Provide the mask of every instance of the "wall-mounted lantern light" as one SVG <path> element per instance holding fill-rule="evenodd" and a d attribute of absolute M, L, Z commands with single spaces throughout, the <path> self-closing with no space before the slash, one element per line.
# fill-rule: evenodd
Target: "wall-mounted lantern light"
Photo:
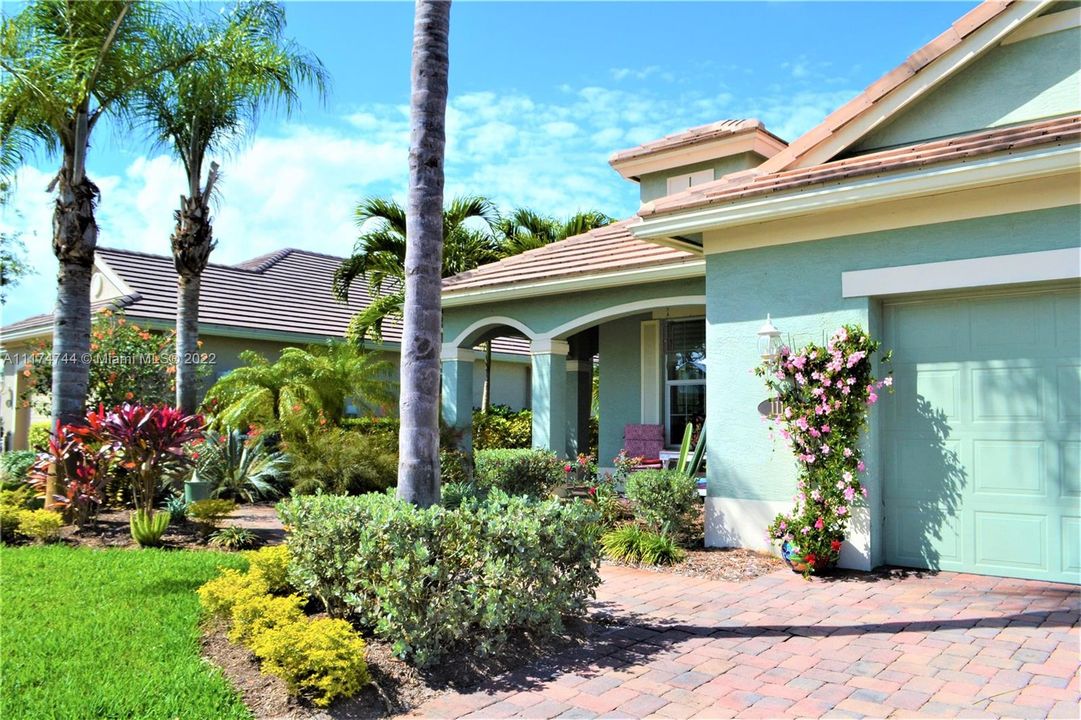
<path fill-rule="evenodd" d="M 768 364 L 772 365 L 777 359 L 781 345 L 781 332 L 773 325 L 769 314 L 767 314 L 767 321 L 757 330 L 759 352 L 763 361 Z"/>

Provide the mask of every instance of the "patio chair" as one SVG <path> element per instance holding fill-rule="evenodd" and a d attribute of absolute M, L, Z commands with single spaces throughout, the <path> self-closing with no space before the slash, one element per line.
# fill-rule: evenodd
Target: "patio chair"
<path fill-rule="evenodd" d="M 664 465 L 660 455 L 664 448 L 664 426 L 651 424 L 626 424 L 624 434 L 624 449 L 629 457 L 640 457 L 642 461 L 631 470 L 658 469 L 663 469 Z"/>

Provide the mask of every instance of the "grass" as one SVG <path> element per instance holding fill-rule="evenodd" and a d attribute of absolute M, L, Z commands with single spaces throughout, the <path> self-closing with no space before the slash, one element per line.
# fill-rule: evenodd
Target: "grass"
<path fill-rule="evenodd" d="M 243 559 L 212 552 L 148 550 L 99 550 L 52 547 L 0 547 L 0 718 L 150 718 L 233 719 L 252 717 L 220 672 L 200 657 L 199 632 L 200 607 L 194 589 L 216 575 L 218 565 L 243 566 Z"/>

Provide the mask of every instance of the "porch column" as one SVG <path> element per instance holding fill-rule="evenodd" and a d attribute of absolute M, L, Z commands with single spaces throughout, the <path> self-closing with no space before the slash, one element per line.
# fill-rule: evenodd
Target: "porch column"
<path fill-rule="evenodd" d="M 592 359 L 587 359 L 567 360 L 567 378 L 566 399 L 568 433 L 567 434 L 567 456 L 574 459 L 578 454 L 587 452 L 589 447 L 589 423 L 592 400 Z"/>
<path fill-rule="evenodd" d="M 459 448 L 468 453 L 472 454 L 472 425 L 475 352 L 471 349 L 444 346 L 441 353 L 441 405 L 443 422 L 460 433 Z"/>
<path fill-rule="evenodd" d="M 562 456 L 566 453 L 567 443 L 567 355 L 569 348 L 567 341 L 539 339 L 531 342 L 532 384 L 532 444 L 534 448 L 551 450 Z"/>

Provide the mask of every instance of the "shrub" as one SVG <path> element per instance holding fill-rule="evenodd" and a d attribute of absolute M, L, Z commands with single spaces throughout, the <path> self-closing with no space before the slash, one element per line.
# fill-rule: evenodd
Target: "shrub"
<path fill-rule="evenodd" d="M 132 513 L 129 520 L 131 536 L 140 547 L 156 547 L 161 545 L 161 540 L 169 524 L 171 516 L 169 512 L 159 512 L 153 513 L 140 509 Z"/>
<path fill-rule="evenodd" d="M 235 605 L 268 593 L 269 588 L 266 580 L 258 573 L 242 573 L 234 569 L 227 568 L 222 570 L 221 575 L 198 588 L 197 593 L 204 609 L 209 615 L 220 616 L 229 615 Z"/>
<path fill-rule="evenodd" d="M 212 546 L 223 549 L 236 551 L 249 549 L 257 546 L 261 541 L 258 535 L 247 529 L 233 526 L 224 528 L 212 534 L 209 542 Z"/>
<path fill-rule="evenodd" d="M 91 515 L 104 501 L 104 493 L 108 478 L 112 449 L 100 440 L 86 437 L 87 429 L 64 426 L 58 428 L 56 433 L 49 435 L 45 451 L 38 456 L 28 476 L 28 481 L 43 500 L 52 492 L 50 500 L 61 507 L 66 516 L 80 526 L 86 523 Z M 96 419 L 99 415 L 87 415 Z M 55 471 L 55 478 L 49 475 Z"/>
<path fill-rule="evenodd" d="M 482 499 L 486 497 L 486 493 L 477 487 L 474 483 L 466 482 L 457 482 L 444 485 L 441 488 L 442 505 L 448 509 L 458 509 L 465 501 Z"/>
<path fill-rule="evenodd" d="M 0 454 L 0 482 L 7 484 L 23 483 L 27 480 L 28 474 L 36 459 L 36 453 L 30 450 L 7 452 Z"/>
<path fill-rule="evenodd" d="M 598 584 L 597 512 L 587 503 L 540 502 L 496 492 L 483 502 L 467 503 L 455 511 L 438 506 L 422 510 L 388 495 L 295 497 L 278 506 L 286 524 L 292 528 L 288 540 L 291 557 L 290 580 L 299 591 L 319 597 L 333 616 L 352 611 L 359 622 L 393 644 L 396 653 L 423 666 L 431 664 L 459 644 L 481 654 L 499 649 L 513 629 L 556 633 L 562 626 L 562 615 L 581 612 Z"/>
<path fill-rule="evenodd" d="M 350 697 L 370 681 L 365 660 L 365 642 L 345 620 L 323 618 L 310 621 L 291 623 L 260 634 L 252 641 L 251 650 L 263 661 L 262 670 L 283 679 L 293 693 L 304 692 L 311 694 L 315 705 L 327 706 L 338 696 Z"/>
<path fill-rule="evenodd" d="M 304 620 L 303 607 L 306 601 L 299 595 L 279 596 L 260 594 L 246 597 L 232 606 L 230 613 L 232 625 L 228 635 L 230 641 L 249 645 L 263 633 L 291 623 L 295 623 Z"/>
<path fill-rule="evenodd" d="M 265 547 L 258 550 L 246 552 L 244 556 L 249 562 L 249 573 L 259 575 L 266 583 L 270 592 L 277 593 L 283 592 L 292 588 L 288 582 L 289 552 L 288 547 L 283 545 Z"/>
<path fill-rule="evenodd" d="M 628 499 L 632 501 L 635 517 L 652 531 L 677 536 L 684 534 L 692 527 L 700 500 L 694 479 L 678 471 L 647 470 L 630 474 L 626 482 L 626 492 Z"/>
<path fill-rule="evenodd" d="M 337 428 L 317 433 L 303 442 L 295 441 L 289 443 L 288 449 L 293 460 L 292 477 L 296 492 L 306 494 L 321 491 L 333 494 L 360 494 L 368 492 L 381 492 L 395 485 L 397 477 L 397 456 L 385 450 L 378 440 L 355 432 Z"/>
<path fill-rule="evenodd" d="M 677 563 L 685 557 L 684 551 L 668 536 L 641 529 L 638 525 L 628 524 L 607 533 L 601 539 L 601 543 L 607 556 L 613 560 L 635 564 L 666 565 Z"/>
<path fill-rule="evenodd" d="M 440 468 L 442 492 L 446 493 L 446 488 L 454 484 L 466 484 L 471 482 L 473 475 L 468 454 L 460 450 L 451 448 L 442 448 L 440 452 Z"/>
<path fill-rule="evenodd" d="M 32 451 L 37 451 L 45 449 L 48 445 L 50 434 L 50 425 L 48 421 L 39 421 L 31 424 L 28 433 L 28 444 Z"/>
<path fill-rule="evenodd" d="M 239 501 L 254 502 L 262 498 L 277 498 L 282 494 L 278 486 L 288 477 L 289 461 L 284 453 L 267 451 L 264 436 L 247 437 L 238 430 L 233 430 L 224 436 L 212 431 L 204 432 L 202 439 L 190 447 L 198 479 L 210 483 L 212 497 Z"/>
<path fill-rule="evenodd" d="M 18 516 L 18 533 L 38 542 L 45 543 L 54 541 L 59 538 L 59 532 L 64 524 L 62 516 L 53 510 L 38 509 L 40 510 L 20 510 Z"/>
<path fill-rule="evenodd" d="M 491 406 L 488 414 L 478 411 L 473 414 L 473 444 L 475 449 L 527 449 L 531 447 L 532 427 L 532 412 L 527 409 L 515 412 L 506 406 Z"/>
<path fill-rule="evenodd" d="M 228 516 L 235 511 L 237 506 L 234 501 L 222 499 L 205 499 L 193 502 L 189 505 L 188 512 L 189 517 L 201 526 L 205 534 L 209 534 L 214 529 Z"/>
<path fill-rule="evenodd" d="M 0 505 L 0 539 L 6 542 L 10 542 L 17 537 L 22 511 L 20 508 L 8 505 Z"/>
<path fill-rule="evenodd" d="M 483 489 L 497 488 L 511 495 L 525 495 L 536 498 L 548 497 L 552 490 L 563 482 L 565 477 L 564 464 L 555 454 L 549 451 L 528 449 L 496 449 L 476 451 L 475 456 L 477 484 Z"/>

